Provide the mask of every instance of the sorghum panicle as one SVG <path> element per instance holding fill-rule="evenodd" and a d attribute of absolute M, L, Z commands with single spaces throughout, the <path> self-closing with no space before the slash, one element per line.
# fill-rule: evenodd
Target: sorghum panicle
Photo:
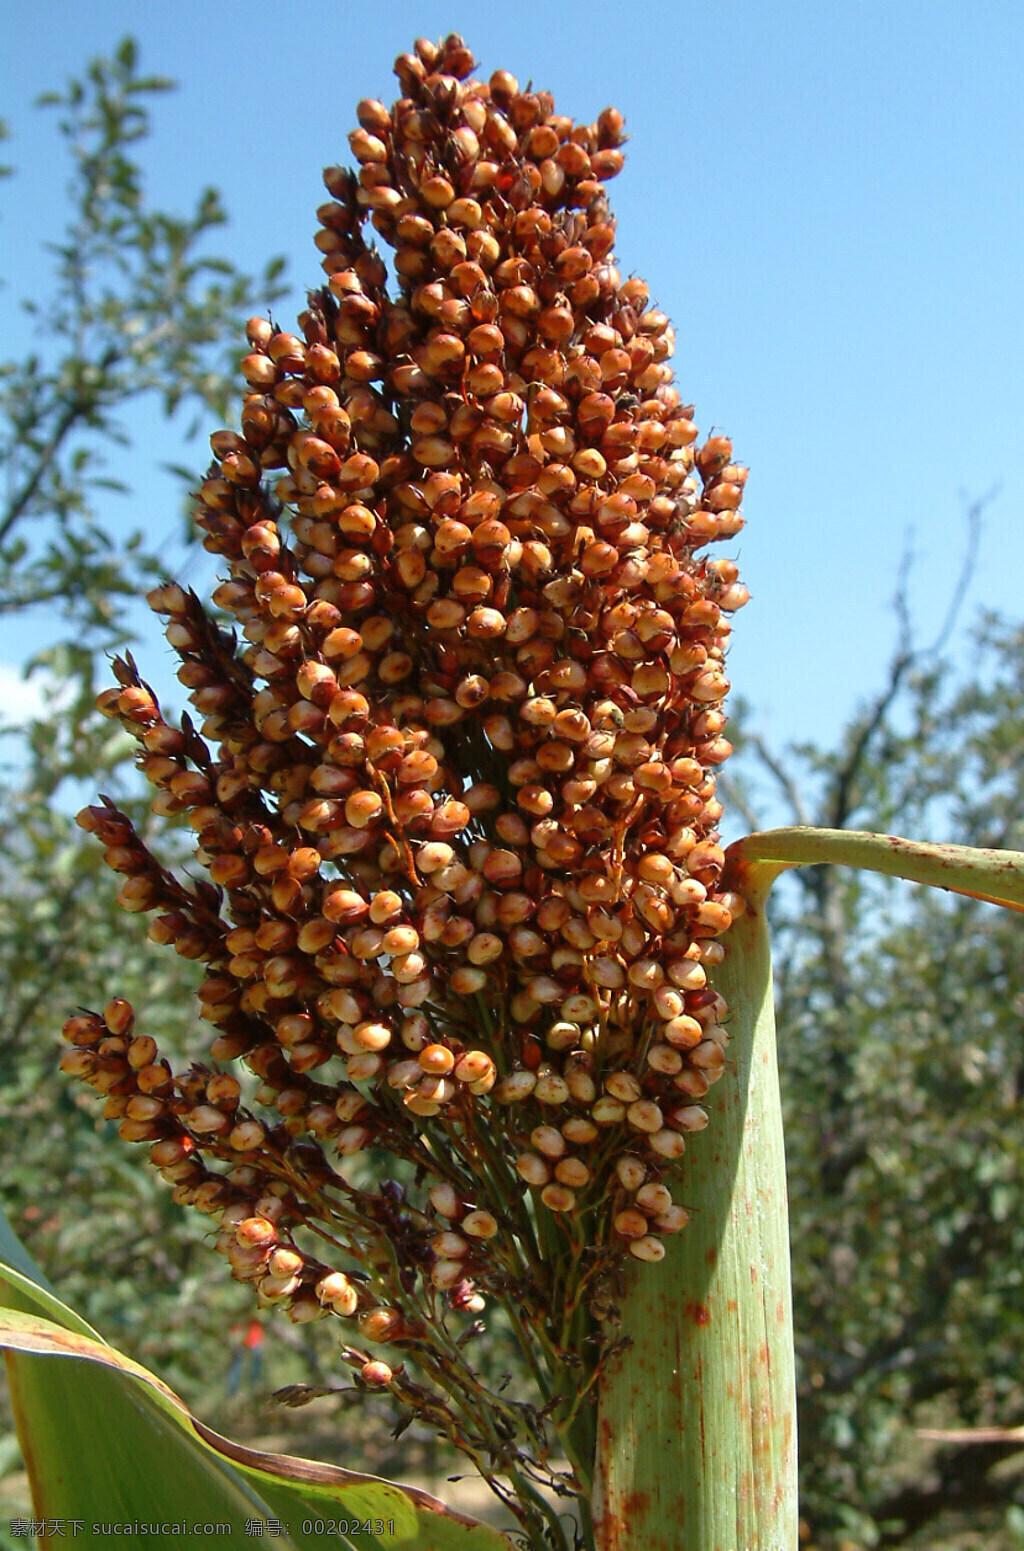
<path fill-rule="evenodd" d="M 622 168 L 623 119 L 613 108 L 578 126 L 502 70 L 482 84 L 459 37 L 398 59 L 399 102 L 361 101 L 350 145 L 359 170 L 328 167 L 316 239 L 326 277 L 291 334 L 262 319 L 250 320 L 239 431 L 216 431 L 195 518 L 226 571 L 212 601 L 240 627 L 241 643 L 175 583 L 152 592 L 200 725 L 170 726 L 129 658 L 100 706 L 135 734 L 158 814 L 185 816 L 211 883 L 183 884 L 157 864 L 112 804 L 81 814 L 124 880 L 119 903 L 152 914 L 151 937 L 206 965 L 198 1000 L 214 1035 L 207 1061 L 175 1076 L 121 1001 L 67 1023 L 64 1068 L 96 1087 L 127 1140 L 143 1140 L 178 1199 L 216 1217 L 231 1272 L 300 1322 L 329 1314 L 345 1322 L 344 1355 L 368 1386 L 402 1387 L 402 1374 L 347 1343 L 387 1341 L 444 1387 L 444 1309 L 478 1313 L 489 1295 L 522 1309 L 557 1362 L 570 1338 L 565 1308 L 609 1311 L 609 1271 L 626 1255 L 653 1262 L 686 1221 L 684 1144 L 708 1119 L 700 1101 L 727 1061 L 726 1007 L 707 980 L 739 900 L 721 891 L 716 772 L 730 752 L 722 707 L 730 615 L 747 600 L 733 561 L 706 558 L 708 544 L 738 534 L 745 475 L 724 435 L 704 440 L 672 380 L 673 331 L 641 282 L 616 268 L 605 183 Z M 348 1160 L 372 1147 L 413 1165 L 415 1183 L 358 1189 Z M 369 226 L 392 252 L 389 269 L 369 239 Z"/>

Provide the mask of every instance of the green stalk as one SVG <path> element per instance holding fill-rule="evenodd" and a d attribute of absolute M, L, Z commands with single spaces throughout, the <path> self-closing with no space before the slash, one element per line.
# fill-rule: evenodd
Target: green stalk
<path fill-rule="evenodd" d="M 729 952 L 714 981 L 729 1005 L 731 1042 L 725 1076 L 709 1096 L 710 1129 L 694 1138 L 678 1173 L 677 1198 L 695 1213 L 660 1265 L 628 1266 L 621 1306 L 623 1329 L 633 1346 L 610 1364 L 601 1379 L 595 1505 L 598 1547 L 608 1551 L 793 1551 L 798 1543 L 794 1361 L 783 1139 L 777 1074 L 766 898 L 775 877 L 792 866 L 834 863 L 865 868 L 1024 911 L 1024 854 L 913 842 L 893 836 L 799 828 L 752 835 L 729 848 L 723 883 L 744 896 L 748 906 L 724 939 Z"/>
<path fill-rule="evenodd" d="M 729 931 L 727 956 L 714 981 L 731 1008 L 729 1058 L 724 1076 L 709 1095 L 710 1129 L 693 1137 L 673 1194 L 694 1216 L 658 1265 L 630 1263 L 620 1309 L 631 1347 L 609 1364 L 600 1384 L 595 1508 L 597 1544 L 603 1551 L 784 1551 L 797 1545 L 795 1388 L 785 1168 L 776 1058 L 768 932 L 763 910 L 750 909 Z"/>

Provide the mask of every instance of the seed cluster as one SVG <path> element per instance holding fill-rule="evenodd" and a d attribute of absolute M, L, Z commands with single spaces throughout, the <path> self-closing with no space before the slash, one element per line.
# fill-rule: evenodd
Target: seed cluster
<path fill-rule="evenodd" d="M 171 727 L 129 658 L 100 705 L 137 736 L 158 814 L 186 816 L 211 882 L 185 886 L 161 869 L 112 805 L 88 808 L 79 820 L 105 843 L 125 909 L 156 912 L 150 935 L 208 966 L 199 994 L 214 1063 L 174 1077 L 121 1003 L 68 1022 L 65 1068 L 97 1087 L 126 1139 L 143 1140 L 180 1199 L 217 1215 L 232 1271 L 300 1320 L 328 1311 L 358 1321 L 367 1340 L 425 1340 L 413 1309 L 419 1289 L 473 1312 L 487 1293 L 543 1307 L 560 1272 L 542 1246 L 553 1241 L 654 1262 L 688 1215 L 666 1181 L 727 1058 L 726 1005 L 707 982 L 740 899 L 721 890 L 716 772 L 731 751 L 722 708 L 730 615 L 748 599 L 733 562 L 706 558 L 706 545 L 738 534 L 746 473 L 723 435 L 704 441 L 672 381 L 673 331 L 639 279 L 620 276 L 604 184 L 622 168 L 622 118 L 613 108 L 578 126 L 503 70 L 481 83 L 459 37 L 398 59 L 399 102 L 361 101 L 349 143 L 359 171 L 329 167 L 316 241 L 327 278 L 291 333 L 250 320 L 239 431 L 217 431 L 195 518 L 227 570 L 213 601 L 241 629 L 241 644 L 177 584 L 152 592 L 201 726 Z M 356 1190 L 345 1160 L 379 1147 L 415 1165 L 420 1192 Z M 294 1230 L 316 1223 L 368 1271 L 335 1270 L 295 1244 Z M 368 225 L 392 251 L 389 267 L 369 240 Z M 243 1082 L 219 1069 L 240 1060 Z"/>

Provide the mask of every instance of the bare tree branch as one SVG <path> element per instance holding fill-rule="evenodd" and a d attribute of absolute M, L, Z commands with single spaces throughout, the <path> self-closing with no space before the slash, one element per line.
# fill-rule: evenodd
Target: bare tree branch
<path fill-rule="evenodd" d="M 977 562 L 978 543 L 984 511 L 997 495 L 999 486 L 994 487 L 968 504 L 965 515 L 967 531 L 964 556 L 950 595 L 949 605 L 937 635 L 929 645 L 915 648 L 909 605 L 909 582 L 913 556 L 908 544 L 901 559 L 893 605 L 898 622 L 897 645 L 890 662 L 886 684 L 864 715 L 859 732 L 835 777 L 824 825 L 843 829 L 856 805 L 856 788 L 863 763 L 877 733 L 883 725 L 908 673 L 939 654 L 947 644 L 961 612 Z"/>
<path fill-rule="evenodd" d="M 760 818 L 746 797 L 740 786 L 723 773 L 718 776 L 718 793 L 728 809 L 738 813 L 750 832 L 755 832 L 761 828 Z"/>
<path fill-rule="evenodd" d="M 761 735 L 755 735 L 748 739 L 764 766 L 775 779 L 789 805 L 795 824 L 806 825 L 811 822 L 804 805 L 801 793 L 792 778 L 782 765 L 772 754 Z"/>
<path fill-rule="evenodd" d="M 38 455 L 35 465 L 20 487 L 13 493 L 0 522 L 0 546 L 4 542 L 15 525 L 26 512 L 68 435 L 79 421 L 85 416 L 90 406 L 82 397 L 75 395 L 66 402 L 55 424 L 49 439 Z"/>
<path fill-rule="evenodd" d="M 964 557 L 956 586 L 952 592 L 946 616 L 935 639 L 922 655 L 936 656 L 946 647 L 963 606 L 976 568 L 982 521 L 985 510 L 998 496 L 1001 486 L 998 482 L 983 495 L 966 504 L 967 537 Z"/>

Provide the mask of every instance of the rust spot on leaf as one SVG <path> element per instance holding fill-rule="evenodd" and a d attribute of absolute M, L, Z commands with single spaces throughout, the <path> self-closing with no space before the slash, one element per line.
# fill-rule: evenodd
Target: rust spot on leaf
<path fill-rule="evenodd" d="M 705 1257 L 708 1264 L 712 1266 L 716 1264 L 718 1253 L 717 1246 L 713 1245 L 707 1249 Z"/>
<path fill-rule="evenodd" d="M 707 1306 L 698 1302 L 691 1302 L 686 1305 L 686 1314 L 696 1324 L 700 1326 L 707 1326 L 711 1321 L 711 1313 Z"/>

